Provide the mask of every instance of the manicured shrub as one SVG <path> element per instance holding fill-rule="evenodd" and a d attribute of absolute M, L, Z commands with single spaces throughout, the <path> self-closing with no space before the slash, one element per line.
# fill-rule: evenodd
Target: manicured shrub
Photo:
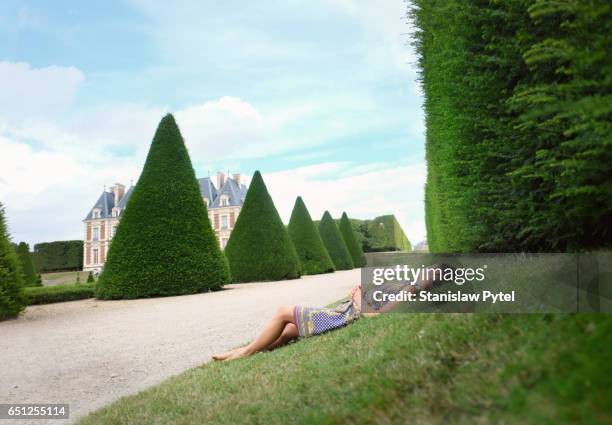
<path fill-rule="evenodd" d="M 414 0 L 410 11 L 417 29 L 415 42 L 425 100 L 427 180 L 425 191 L 426 224 L 429 247 L 432 252 L 479 251 L 489 252 L 590 250 L 610 247 L 612 240 L 609 224 L 612 220 L 612 184 L 610 135 L 612 131 L 612 61 L 609 53 L 612 28 L 612 8 L 607 0 L 582 1 L 514 0 L 487 2 L 456 0 Z"/>
<path fill-rule="evenodd" d="M 189 294 L 219 289 L 229 280 L 228 268 L 212 229 L 189 156 L 178 127 L 172 115 L 168 114 L 161 121 L 156 132 L 141 175 L 129 200 L 112 242 L 104 268 L 96 286 L 96 296 L 103 299 L 132 298 Z"/>
<path fill-rule="evenodd" d="M 72 271 L 81 270 L 83 266 L 83 240 L 69 240 L 67 241 L 59 241 L 38 243 L 34 245 L 33 256 L 33 261 L 36 269 L 40 272 Z"/>
<path fill-rule="evenodd" d="M 353 261 L 354 267 L 361 267 L 365 266 L 365 257 L 363 253 L 362 249 L 360 245 L 357 241 L 353 228 L 346 212 L 343 212 L 339 223 L 338 228 L 341 234 Z"/>
<path fill-rule="evenodd" d="M 70 301 L 89 298 L 93 298 L 95 294 L 95 284 L 88 283 L 86 284 L 73 284 L 37 287 L 30 287 L 23 289 L 29 305 L 44 304 L 59 302 Z"/>
<path fill-rule="evenodd" d="M 404 232 L 394 215 L 385 215 L 377 217 L 373 220 L 369 221 L 367 225 L 367 232 L 368 252 L 394 251 L 411 251 L 412 247 L 410 242 Z"/>
<path fill-rule="evenodd" d="M 5 219 L 3 206 L 0 202 L 0 320 L 17 316 L 25 307 L 26 303 L 26 298 L 23 292 L 23 276 L 19 260 L 10 241 Z"/>
<path fill-rule="evenodd" d="M 268 192 L 260 172 L 256 171 L 253 176 L 242 208 L 228 242 L 225 251 L 230 267 L 232 279 L 235 282 L 268 281 L 298 278 L 301 272 L 300 262 L 296 250 Z"/>
<path fill-rule="evenodd" d="M 301 197 L 298 196 L 295 203 L 287 229 L 293 243 L 300 259 L 303 273 L 308 275 L 332 272 L 334 271 L 334 265 L 325 247 L 317 229 Z"/>
<path fill-rule="evenodd" d="M 365 220 L 349 218 L 350 223 L 357 242 L 364 252 L 401 251 L 411 251 L 412 247 L 410 242 L 396 218 L 392 215 L 387 215 L 379 216 L 372 220 Z M 340 226 L 340 220 L 336 220 L 336 224 Z M 315 225 L 319 226 L 319 221 L 315 221 Z"/>
<path fill-rule="evenodd" d="M 328 211 L 325 212 L 319 224 L 319 233 L 330 256 L 337 270 L 348 270 L 354 268 L 354 265 L 350 253 L 338 228 L 334 220 Z"/>
<path fill-rule="evenodd" d="M 95 281 L 92 271 L 91 273 L 91 270 L 88 274 L 87 281 L 85 282 L 90 283 L 94 283 Z"/>
<path fill-rule="evenodd" d="M 37 276 L 35 271 L 32 259 L 32 255 L 29 249 L 28 244 L 24 242 L 20 242 L 17 248 L 17 254 L 20 261 L 21 266 L 23 273 L 25 286 L 38 286 L 37 280 Z"/>

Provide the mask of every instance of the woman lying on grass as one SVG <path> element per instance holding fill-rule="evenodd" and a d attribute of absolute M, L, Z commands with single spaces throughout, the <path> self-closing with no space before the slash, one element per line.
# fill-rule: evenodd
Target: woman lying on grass
<path fill-rule="evenodd" d="M 306 337 L 319 334 L 343 327 L 363 316 L 370 316 L 391 310 L 398 302 L 389 302 L 372 306 L 376 313 L 361 313 L 362 296 L 361 291 L 361 283 L 352 288 L 349 299 L 343 302 L 334 308 L 317 308 L 295 305 L 284 305 L 279 307 L 271 320 L 264 327 L 260 334 L 249 344 L 221 354 L 212 356 L 214 360 L 222 361 L 236 359 L 248 356 L 260 351 L 270 351 L 299 337 Z M 430 280 L 421 280 L 415 285 L 408 284 L 396 287 L 396 291 L 403 290 L 416 293 L 422 290 L 428 290 L 438 281 Z M 431 266 L 434 268 L 442 266 Z"/>

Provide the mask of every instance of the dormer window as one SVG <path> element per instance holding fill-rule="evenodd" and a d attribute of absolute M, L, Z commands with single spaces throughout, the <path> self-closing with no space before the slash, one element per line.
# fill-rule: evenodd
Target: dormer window
<path fill-rule="evenodd" d="M 209 207 L 209 199 L 206 197 L 203 198 L 203 199 L 206 206 L 207 207 Z"/>
<path fill-rule="evenodd" d="M 92 218 L 97 219 L 101 218 L 100 217 L 100 210 L 96 209 L 94 209 L 92 214 Z"/>
<path fill-rule="evenodd" d="M 229 200 L 227 196 L 226 195 L 222 195 L 220 199 L 220 206 L 228 206 L 229 204 Z"/>

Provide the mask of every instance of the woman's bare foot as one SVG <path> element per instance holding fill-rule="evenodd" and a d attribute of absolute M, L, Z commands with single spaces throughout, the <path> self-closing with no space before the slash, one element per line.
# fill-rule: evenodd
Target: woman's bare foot
<path fill-rule="evenodd" d="M 224 359 L 224 361 L 234 360 L 249 356 L 250 355 L 247 350 L 246 347 L 241 347 L 233 352 L 231 355 Z"/>
<path fill-rule="evenodd" d="M 243 347 L 239 347 L 221 354 L 211 356 L 216 361 L 222 361 L 227 359 L 234 353 L 242 348 Z"/>

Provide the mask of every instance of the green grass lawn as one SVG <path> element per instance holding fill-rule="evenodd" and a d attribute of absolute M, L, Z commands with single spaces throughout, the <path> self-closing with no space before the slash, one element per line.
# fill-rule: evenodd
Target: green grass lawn
<path fill-rule="evenodd" d="M 78 274 L 80 278 L 81 283 L 85 283 L 87 279 L 89 272 L 79 271 L 70 271 L 68 272 L 63 272 L 45 273 L 41 274 L 42 282 L 44 286 L 51 285 L 57 285 L 70 284 L 75 283 Z"/>
<path fill-rule="evenodd" d="M 250 358 L 227 363 L 209 363 L 181 374 L 136 395 L 125 398 L 84 418 L 79 424 L 285 424 L 290 423 L 323 424 L 365 423 L 464 424 L 539 424 L 612 423 L 612 398 L 610 350 L 612 346 L 612 315 L 544 315 L 388 314 L 373 318 L 363 319 L 344 329 L 298 342 L 273 352 L 258 354 Z"/>

